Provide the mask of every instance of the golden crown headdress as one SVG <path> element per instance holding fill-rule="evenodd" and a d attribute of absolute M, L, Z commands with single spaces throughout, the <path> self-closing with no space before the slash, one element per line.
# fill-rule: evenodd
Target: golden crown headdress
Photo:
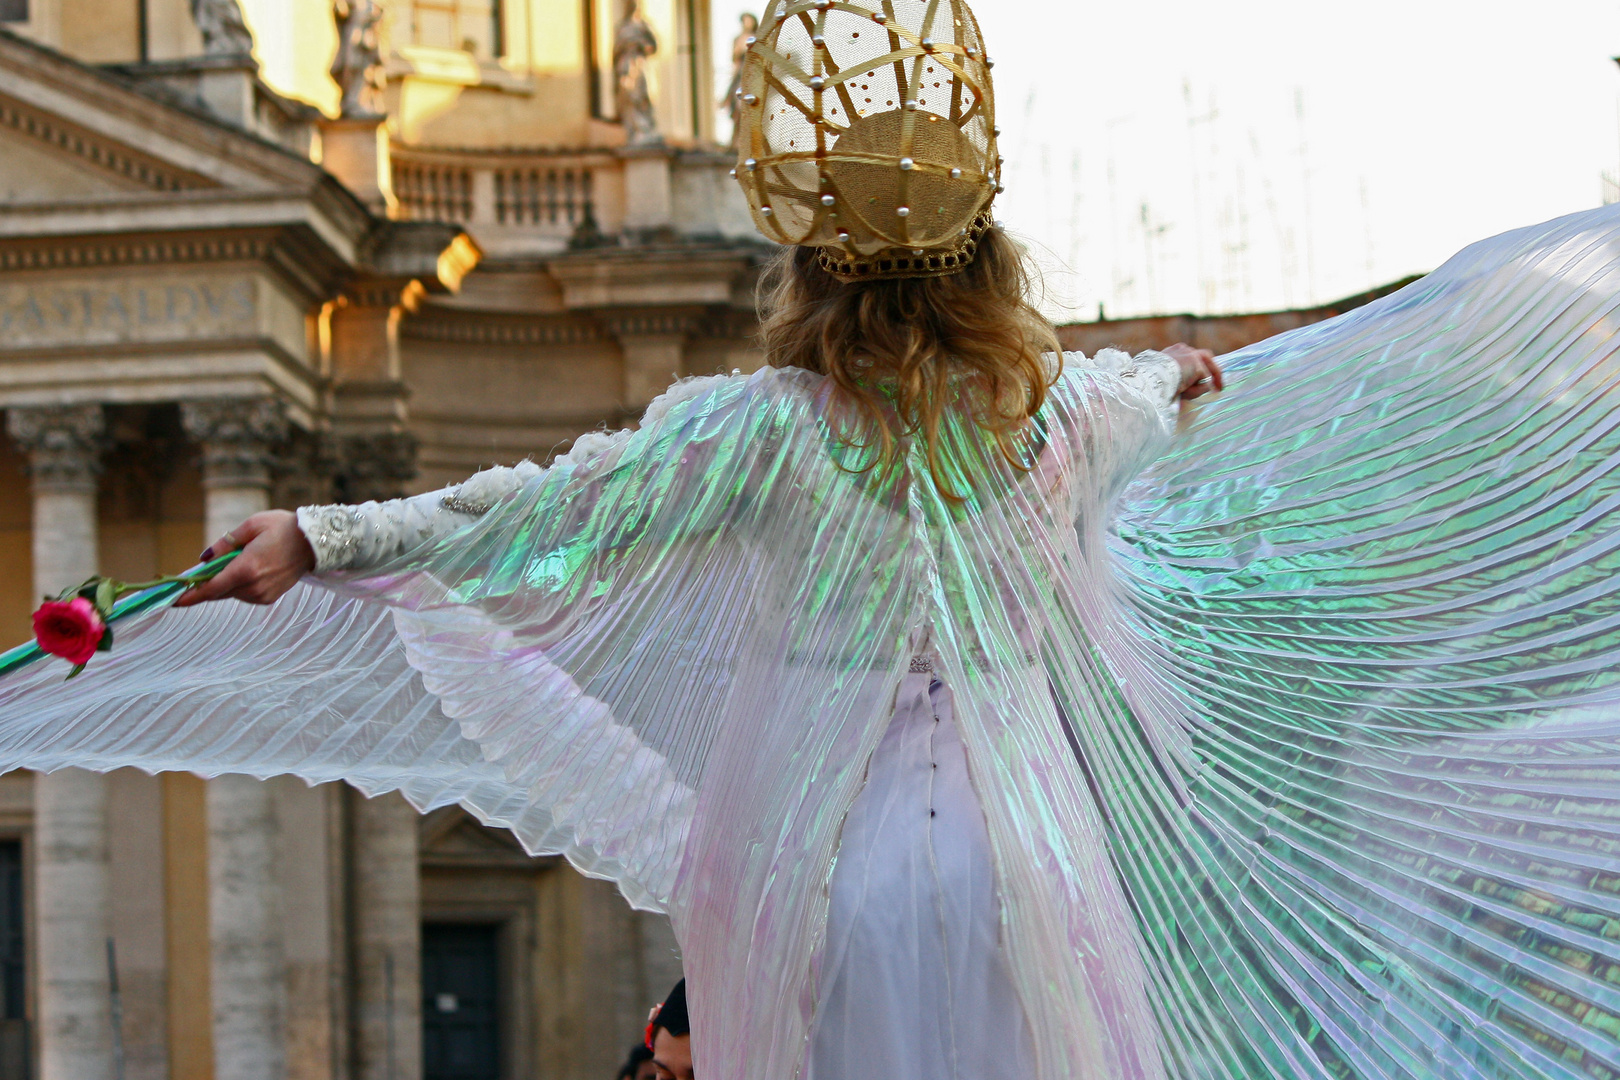
<path fill-rule="evenodd" d="M 766 237 L 782 243 L 818 247 L 822 266 L 842 279 L 930 276 L 952 273 L 968 265 L 990 220 L 989 207 L 1001 184 L 990 67 L 976 19 L 963 0 L 770 0 L 744 63 L 739 89 L 737 178 L 746 194 L 757 226 Z"/>

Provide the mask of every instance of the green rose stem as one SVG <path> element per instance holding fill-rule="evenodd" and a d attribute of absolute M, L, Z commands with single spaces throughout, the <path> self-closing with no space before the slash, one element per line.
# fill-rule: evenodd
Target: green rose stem
<path fill-rule="evenodd" d="M 231 552 L 172 577 L 167 577 L 151 582 L 122 586 L 121 592 L 133 592 L 115 602 L 109 615 L 103 620 L 109 625 L 126 617 L 166 606 L 191 586 L 211 579 L 236 557 L 237 552 Z M 0 678 L 49 655 L 34 641 L 0 653 Z"/>

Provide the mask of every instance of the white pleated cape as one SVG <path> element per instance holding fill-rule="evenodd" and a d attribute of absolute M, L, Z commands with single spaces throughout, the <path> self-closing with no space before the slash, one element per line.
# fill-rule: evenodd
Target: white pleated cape
<path fill-rule="evenodd" d="M 864 472 L 830 427 L 821 380 L 790 369 L 687 385 L 636 433 L 591 439 L 470 527 L 377 570 L 302 586 L 270 610 L 224 605 L 155 615 L 121 628 L 116 649 L 71 684 L 50 664 L 0 683 L 0 765 L 293 774 L 403 792 L 421 807 L 457 802 L 672 916 L 693 987 L 694 1055 L 706 1080 L 795 1077 L 816 1015 L 812 965 L 825 930 L 828 883 L 840 836 L 917 641 L 937 648 L 992 846 L 1005 938 L 1042 1078 L 1585 1077 L 1620 1068 L 1620 746 L 1620 588 L 1616 588 L 1620 374 L 1615 352 L 1620 210 L 1604 209 L 1485 241 L 1394 297 L 1228 357 L 1232 388 L 1170 441 L 1153 404 L 1118 377 L 1072 368 L 1057 382 L 1013 469 L 960 419 L 943 436 L 966 502 L 943 498 L 914 453 L 896 473 Z"/>

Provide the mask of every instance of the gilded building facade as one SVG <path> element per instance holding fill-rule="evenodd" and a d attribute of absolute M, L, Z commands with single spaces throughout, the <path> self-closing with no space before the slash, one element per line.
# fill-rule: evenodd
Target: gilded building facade
<path fill-rule="evenodd" d="M 493 463 L 548 457 L 584 429 L 627 423 L 673 376 L 752 366 L 752 286 L 762 259 L 717 143 L 708 0 L 0 0 L 0 556 L 0 634 L 23 641 L 36 599 L 100 571 L 131 581 L 189 566 L 204 543 L 258 508 L 426 491 Z M 337 784 L 71 771 L 0 776 L 0 1078 L 63 1080 L 485 1080 L 605 1077 L 680 967 L 666 922 L 630 910 L 609 886 L 522 850 L 452 807 L 421 816 L 393 796 L 369 800 Z"/>

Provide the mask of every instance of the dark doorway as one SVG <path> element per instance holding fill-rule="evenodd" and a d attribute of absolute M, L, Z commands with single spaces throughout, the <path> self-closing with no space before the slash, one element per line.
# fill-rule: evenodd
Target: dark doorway
<path fill-rule="evenodd" d="M 424 923 L 422 930 L 422 978 L 423 994 L 424 1080 L 500 1080 L 500 1054 L 498 1022 L 498 927 L 494 925 L 443 923 Z"/>
<path fill-rule="evenodd" d="M 24 887 L 22 844 L 18 840 L 0 841 L 0 1080 L 25 1080 L 29 1075 L 25 960 L 26 942 L 23 905 Z"/>

